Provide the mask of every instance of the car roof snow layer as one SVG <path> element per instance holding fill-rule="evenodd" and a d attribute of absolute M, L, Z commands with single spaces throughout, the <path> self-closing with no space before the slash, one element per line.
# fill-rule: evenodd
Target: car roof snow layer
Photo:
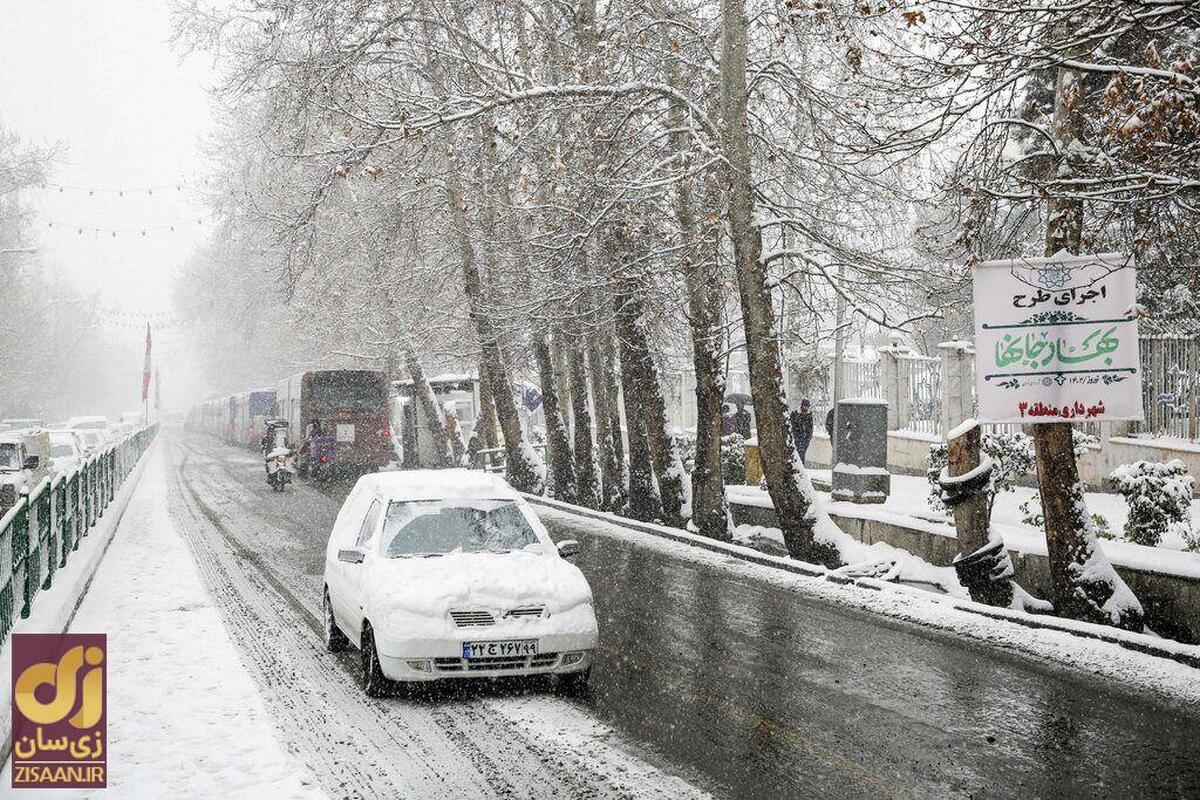
<path fill-rule="evenodd" d="M 368 490 L 389 500 L 516 499 L 521 496 L 500 476 L 476 470 L 460 469 L 444 469 L 440 470 L 406 470 L 367 474 L 358 480 L 355 491 Z"/>

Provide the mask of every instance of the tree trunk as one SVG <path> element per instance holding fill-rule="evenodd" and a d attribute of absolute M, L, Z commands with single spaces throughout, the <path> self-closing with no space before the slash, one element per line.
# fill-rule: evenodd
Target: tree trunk
<path fill-rule="evenodd" d="M 573 504 L 577 502 L 576 475 L 567 431 L 562 418 L 559 401 L 559 385 L 556 379 L 552 353 L 545 331 L 539 327 L 533 333 L 533 348 L 538 367 L 542 397 L 542 404 L 546 423 L 549 479 L 547 488 L 549 496 Z"/>
<path fill-rule="evenodd" d="M 480 387 L 480 400 L 479 423 L 482 427 L 481 436 L 482 446 L 488 449 L 493 449 L 499 446 L 499 438 L 497 430 L 495 404 L 492 392 L 491 382 L 487 370 L 482 369 L 482 365 L 479 373 Z"/>
<path fill-rule="evenodd" d="M 791 442 L 784 401 L 779 355 L 775 339 L 775 321 L 766 268 L 761 259 L 762 244 L 761 231 L 755 223 L 755 205 L 748 130 L 746 64 L 747 33 L 744 0 L 720 0 L 722 51 L 720 70 L 723 145 L 728 166 L 728 222 L 733 246 L 735 270 L 744 321 L 746 348 L 760 453 L 768 490 L 781 525 L 789 552 L 795 558 L 836 568 L 842 562 L 836 545 L 817 540 L 814 534 L 815 518 L 810 515 L 813 500 L 801 486 L 808 484 Z"/>
<path fill-rule="evenodd" d="M 628 500 L 630 516 L 641 521 L 652 521 L 661 520 L 663 516 L 662 500 L 655 477 L 646 422 L 646 411 L 642 405 L 643 394 L 638 387 L 638 382 L 641 378 L 637 365 L 638 355 L 629 335 L 629 312 L 623 308 L 623 298 L 619 295 L 616 299 L 617 337 L 620 353 L 622 392 L 626 423 L 626 433 L 628 440 L 629 475 Z"/>
<path fill-rule="evenodd" d="M 1139 632 L 1144 624 L 1141 606 L 1115 571 L 1099 546 L 1085 502 L 1084 487 L 1079 478 L 1070 422 L 1034 424 L 1034 442 L 1055 608 L 1058 614 L 1082 620 L 1113 624 Z M 1084 78 L 1076 71 L 1060 67 L 1057 74 L 1054 119 L 1051 130 L 1062 156 L 1054 171 L 1058 177 L 1068 177 L 1075 172 L 1073 161 L 1077 148 L 1080 92 L 1075 89 Z M 1062 251 L 1078 254 L 1081 248 L 1084 210 L 1080 199 L 1055 197 L 1049 200 L 1045 248 L 1047 257 Z"/>
<path fill-rule="evenodd" d="M 506 477 L 518 491 L 540 494 L 544 491 L 545 467 L 537 453 L 524 439 L 510 381 L 502 360 L 492 321 L 486 314 L 482 306 L 482 283 L 468 226 L 456 164 L 450 163 L 445 180 L 445 193 L 459 247 L 465 294 L 468 301 L 469 313 L 479 338 L 483 367 L 488 373 L 500 426 L 503 432 L 506 451 Z"/>
<path fill-rule="evenodd" d="M 432 389 L 426 379 L 420 361 L 411 347 L 406 346 L 402 349 L 406 370 L 413 381 L 415 398 L 420 405 L 427 429 L 434 446 L 435 456 L 437 460 L 436 467 L 450 467 L 453 463 L 450 441 L 446 431 L 443 415 Z"/>
<path fill-rule="evenodd" d="M 628 283 L 617 295 L 617 317 L 622 350 L 623 376 L 627 360 L 633 380 L 622 380 L 625 393 L 636 393 L 638 406 L 647 436 L 662 509 L 663 524 L 682 528 L 685 502 L 683 469 L 674 438 L 667 430 L 665 405 L 657 369 L 650 351 L 645 325 L 645 309 L 640 288 Z"/>
<path fill-rule="evenodd" d="M 610 407 L 609 388 L 616 384 L 611 364 L 601 356 L 602 348 L 592 336 L 588 342 L 588 358 L 591 368 L 592 388 L 596 417 L 596 447 L 600 470 L 600 483 L 601 491 L 599 509 L 616 512 L 623 508 L 625 487 L 617 454 L 621 431 L 613 425 Z"/>
<path fill-rule="evenodd" d="M 577 480 L 577 503 L 590 508 L 600 508 L 601 494 L 599 471 L 593 439 L 592 418 L 589 408 L 588 380 L 581 333 L 577 331 L 567 353 L 570 372 L 570 385 L 572 397 L 575 468 Z"/>
<path fill-rule="evenodd" d="M 721 468 L 721 444 L 724 380 L 717 351 L 721 325 L 721 297 L 717 286 L 716 247 L 701 235 L 696 224 L 691 182 L 685 178 L 676 186 L 675 211 L 685 246 L 685 278 L 687 286 L 697 413 L 694 468 L 691 475 L 692 501 L 690 528 L 708 537 L 728 541 L 732 539 L 733 525 L 728 505 Z M 687 146 L 684 130 L 685 114 L 680 102 L 671 104 L 671 122 L 673 147 L 681 153 Z"/>

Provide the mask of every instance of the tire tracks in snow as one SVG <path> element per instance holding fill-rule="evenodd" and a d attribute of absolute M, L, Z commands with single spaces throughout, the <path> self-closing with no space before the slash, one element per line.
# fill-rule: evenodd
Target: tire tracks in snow
<path fill-rule="evenodd" d="M 195 459 L 171 442 L 172 486 L 180 527 L 204 578 L 261 685 L 267 688 L 265 700 L 293 749 L 308 762 L 330 796 L 365 797 L 402 796 L 559 797 L 626 797 L 700 794 L 695 788 L 644 763 L 576 705 L 553 696 L 481 697 L 429 702 L 366 698 L 358 687 L 355 651 L 339 656 L 324 651 L 318 605 L 320 578 L 287 562 L 301 558 L 300 548 L 266 519 L 255 498 L 229 472 L 247 467 L 245 460 L 221 457 L 220 444 Z"/>

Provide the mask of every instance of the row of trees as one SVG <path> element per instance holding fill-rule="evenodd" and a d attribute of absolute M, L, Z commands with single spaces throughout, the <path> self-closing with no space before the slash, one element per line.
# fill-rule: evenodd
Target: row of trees
<path fill-rule="evenodd" d="M 1028 252 L 1043 233 L 1050 253 L 1114 242 L 1176 270 L 1179 253 L 1138 244 L 1142 217 L 1181 227 L 1194 211 L 1196 158 L 1195 10 L 1192 4 L 819 3 L 734 0 L 464 3 L 460 0 L 242 0 L 231 9 L 191 3 L 177 15 L 179 42 L 214 52 L 223 70 L 216 206 L 226 221 L 220 235 L 197 257 L 179 298 L 210 342 L 214 370 L 253 351 L 252 371 L 294 359 L 370 362 L 410 376 L 429 403 L 424 374 L 430 364 L 477 362 L 489 412 L 477 427 L 488 444 L 503 441 L 511 480 L 519 487 L 729 538 L 730 520 L 720 473 L 721 414 L 729 350 L 745 348 L 766 482 L 793 555 L 832 566 L 842 563 L 840 532 L 823 517 L 788 436 L 781 367 L 785 342 L 815 343 L 830 332 L 835 307 L 875 330 L 924 331 L 965 322 L 946 311 L 962 304 L 971 260 Z M 1043 502 L 1059 568 L 1061 610 L 1106 620 L 1115 577 L 1080 565 L 1102 557 L 1066 495 Z M 687 476 L 666 419 L 659 374 L 665 358 L 688 356 L 696 378 L 695 466 Z M 513 396 L 514 380 L 534 377 L 544 398 L 550 471 L 523 436 Z M 1044 475 L 1069 488 L 1074 456 L 1052 425 L 1037 446 Z M 448 463 L 456 457 L 453 437 L 434 430 Z"/>
<path fill-rule="evenodd" d="M 136 356 L 96 335 L 103 321 L 97 310 L 97 298 L 78 291 L 48 267 L 35 232 L 37 219 L 31 200 L 46 181 L 60 151 L 58 147 L 34 145 L 22 139 L 16 132 L 0 125 L 0 295 L 4 298 L 0 319 L 0 417 L 42 417 L 48 421 L 91 410 L 96 397 L 119 396 L 117 389 L 121 382 L 132 385 L 133 366 L 122 376 L 109 368 L 124 358 L 126 364 L 135 365 Z"/>

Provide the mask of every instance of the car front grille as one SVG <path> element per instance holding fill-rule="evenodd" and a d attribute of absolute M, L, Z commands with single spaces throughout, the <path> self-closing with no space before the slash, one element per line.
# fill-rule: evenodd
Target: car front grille
<path fill-rule="evenodd" d="M 505 618 L 534 618 L 543 616 L 545 610 L 545 606 L 539 605 L 534 606 L 528 606 L 516 608 L 509 611 L 505 614 Z"/>
<path fill-rule="evenodd" d="M 482 671 L 512 671 L 530 668 L 548 668 L 556 665 L 560 654 L 555 652 L 526 656 L 507 656 L 472 659 L 452 658 L 433 658 L 435 671 L 444 673 Z"/>
<path fill-rule="evenodd" d="M 490 612 L 482 610 L 451 610 L 450 615 L 457 627 L 476 627 L 489 626 L 495 624 L 495 619 Z"/>

